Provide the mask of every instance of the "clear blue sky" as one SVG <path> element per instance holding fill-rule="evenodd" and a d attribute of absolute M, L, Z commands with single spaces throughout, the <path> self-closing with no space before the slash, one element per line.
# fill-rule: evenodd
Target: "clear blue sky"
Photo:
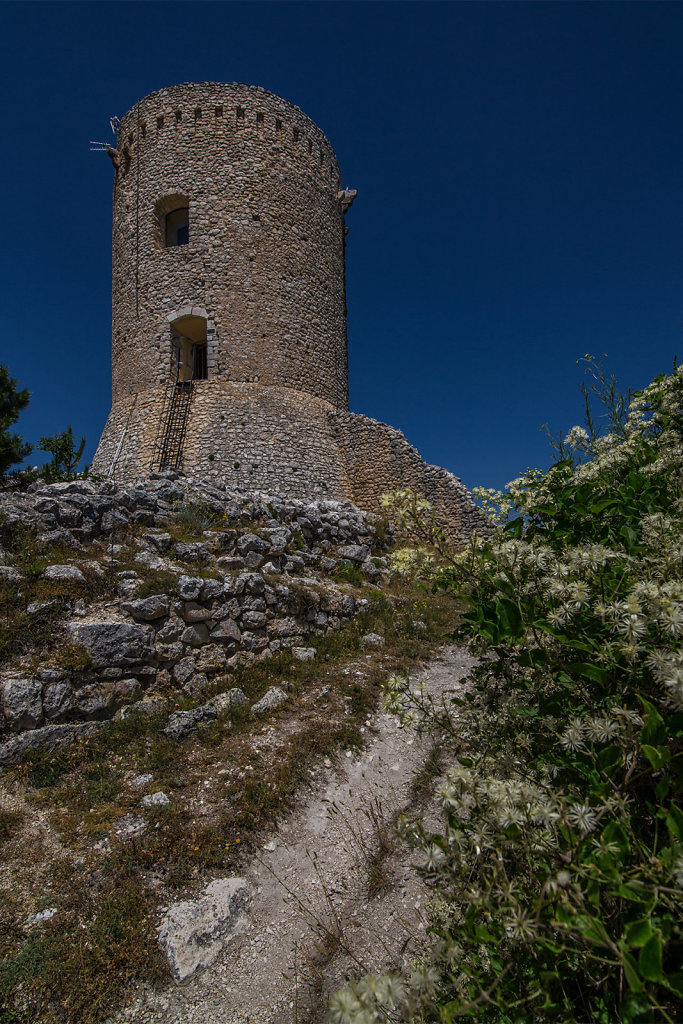
<path fill-rule="evenodd" d="M 629 3 L 159 2 L 1 3 L 2 51 L 3 339 L 0 359 L 34 396 L 18 427 L 30 442 L 71 425 L 87 438 L 90 458 L 110 407 L 110 252 L 112 167 L 106 156 L 89 152 L 89 139 L 111 139 L 108 118 L 126 112 L 139 97 L 166 85 L 186 81 L 239 81 L 263 86 L 301 107 L 326 133 L 338 155 L 345 184 L 360 193 L 348 217 L 347 261 L 352 409 L 398 426 L 427 460 L 448 467 L 470 485 L 502 486 L 528 465 L 548 464 L 548 447 L 538 428 L 545 420 L 561 431 L 580 419 L 580 356 L 604 352 L 624 385 L 641 386 L 683 354 L 683 132 L 683 6 L 679 3 Z"/>

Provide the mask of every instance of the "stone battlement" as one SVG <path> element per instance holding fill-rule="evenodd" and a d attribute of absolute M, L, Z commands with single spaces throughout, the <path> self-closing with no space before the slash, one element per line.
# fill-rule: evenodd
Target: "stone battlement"
<path fill-rule="evenodd" d="M 333 149 L 322 131 L 298 108 L 264 89 L 240 84 L 203 83 L 173 86 L 148 95 L 123 118 L 118 133 L 122 152 L 127 146 L 129 154 L 137 144 L 144 150 L 154 145 L 177 144 L 177 135 L 214 133 L 219 138 L 231 135 L 245 139 L 255 137 L 273 148 L 273 152 L 284 149 L 334 190 L 341 188 L 341 174 Z"/>

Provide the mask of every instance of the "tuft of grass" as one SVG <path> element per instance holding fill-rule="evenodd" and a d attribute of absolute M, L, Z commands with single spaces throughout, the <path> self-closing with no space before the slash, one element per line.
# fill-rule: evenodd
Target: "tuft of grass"
<path fill-rule="evenodd" d="M 435 782 L 443 773 L 443 750 L 441 746 L 434 746 L 420 769 L 413 777 L 411 784 L 411 795 L 417 800 L 426 798 L 431 792 Z"/>
<path fill-rule="evenodd" d="M 72 672 L 82 672 L 87 671 L 92 668 L 92 659 L 89 651 L 84 646 L 74 642 L 69 642 L 63 644 L 57 648 L 53 655 L 53 662 L 58 666 Z"/>
<path fill-rule="evenodd" d="M 334 571 L 333 576 L 337 581 L 348 583 L 352 585 L 360 587 L 364 583 L 364 578 L 360 567 L 350 562 L 338 564 Z"/>
<path fill-rule="evenodd" d="M 9 809 L 0 809 L 0 844 L 12 839 L 16 831 L 17 831 L 24 819 L 24 815 L 21 811 Z"/>
<path fill-rule="evenodd" d="M 152 595 L 163 594 L 173 597 L 177 596 L 178 592 L 178 575 L 168 570 L 148 570 L 137 589 L 134 596 L 137 598 L 144 598 Z M 140 568 L 139 564 L 137 570 L 140 575 Z"/>
<path fill-rule="evenodd" d="M 378 517 L 374 524 L 373 551 L 384 551 L 388 535 L 389 525 L 389 520 L 384 517 Z"/>
<path fill-rule="evenodd" d="M 185 541 L 200 540 L 205 531 L 219 529 L 226 526 L 226 518 L 223 511 L 207 502 L 199 501 L 189 501 L 175 505 L 173 517 L 167 528 L 175 540 Z"/>

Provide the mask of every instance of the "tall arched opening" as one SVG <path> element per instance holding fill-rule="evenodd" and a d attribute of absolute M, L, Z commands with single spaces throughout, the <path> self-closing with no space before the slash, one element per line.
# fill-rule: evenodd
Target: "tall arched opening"
<path fill-rule="evenodd" d="M 171 322 L 172 342 L 172 371 L 176 381 L 181 383 L 191 381 L 207 380 L 208 374 L 207 345 L 207 318 L 195 315 L 186 315 Z"/>

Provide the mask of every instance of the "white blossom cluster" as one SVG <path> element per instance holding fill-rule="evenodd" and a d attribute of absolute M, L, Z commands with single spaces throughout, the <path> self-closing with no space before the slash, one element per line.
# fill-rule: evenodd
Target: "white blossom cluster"
<path fill-rule="evenodd" d="M 429 578 L 433 574 L 437 564 L 433 554 L 423 545 L 418 547 L 403 547 L 389 554 L 389 569 L 392 574 L 413 580 Z"/>
<path fill-rule="evenodd" d="M 418 520 L 422 520 L 433 513 L 433 508 L 429 501 L 421 497 L 409 488 L 395 490 L 384 494 L 380 498 L 380 505 L 391 513 L 392 518 L 400 528 L 413 524 Z"/>

